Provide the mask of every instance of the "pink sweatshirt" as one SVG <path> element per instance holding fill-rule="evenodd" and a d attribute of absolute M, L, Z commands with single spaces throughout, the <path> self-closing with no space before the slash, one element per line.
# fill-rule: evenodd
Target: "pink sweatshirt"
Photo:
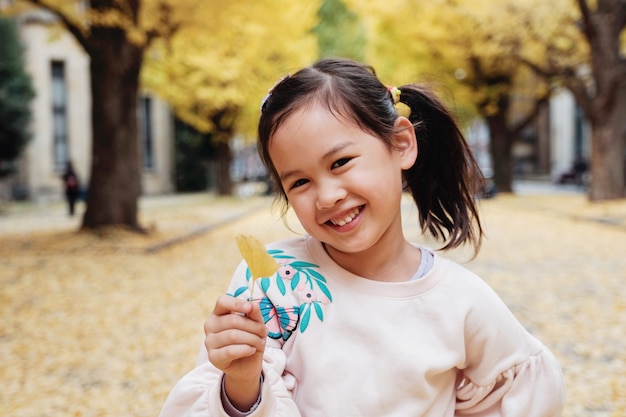
<path fill-rule="evenodd" d="M 267 248 L 282 265 L 276 276 L 259 280 L 254 295 L 259 302 L 270 333 L 263 368 L 264 379 L 260 402 L 250 416 L 277 417 L 392 417 L 425 416 L 440 417 L 469 415 L 480 416 L 533 417 L 560 416 L 565 400 L 564 383 L 559 365 L 549 350 L 526 331 L 500 299 L 481 279 L 458 265 L 435 254 L 433 268 L 421 279 L 406 282 L 386 283 L 369 280 L 352 274 L 335 264 L 318 241 L 309 236 L 275 243 Z M 210 364 L 204 350 L 195 369 L 182 378 L 167 399 L 159 417 L 228 417 L 221 400 L 221 372 Z M 229 286 L 229 294 L 247 299 L 247 266 L 242 262 Z"/>

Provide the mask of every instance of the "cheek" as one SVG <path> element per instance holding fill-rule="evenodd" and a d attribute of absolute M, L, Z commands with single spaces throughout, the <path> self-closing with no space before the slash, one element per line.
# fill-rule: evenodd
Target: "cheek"
<path fill-rule="evenodd" d="M 310 211 L 311 205 L 307 203 L 306 199 L 302 196 L 296 196 L 289 199 L 289 204 L 292 209 L 298 218 L 304 217 Z"/>
<path fill-rule="evenodd" d="M 289 204 L 294 213 L 298 219 L 303 228 L 310 234 L 310 226 L 313 226 L 317 224 L 315 214 L 315 203 L 309 201 L 302 196 L 298 196 L 289 200 Z"/>
<path fill-rule="evenodd" d="M 390 191 L 398 184 L 401 184 L 403 180 L 403 176 L 401 168 L 396 163 L 396 161 L 389 159 L 381 161 L 374 161 L 368 165 L 374 168 L 372 168 L 360 173 L 353 183 L 360 187 L 379 189 L 381 192 Z"/>
<path fill-rule="evenodd" d="M 388 160 L 387 165 L 382 163 L 378 165 L 379 169 L 370 171 L 360 178 L 358 183 L 361 192 L 366 193 L 373 199 L 395 201 L 402 193 L 403 185 L 403 175 L 401 169 L 394 169 Z"/>

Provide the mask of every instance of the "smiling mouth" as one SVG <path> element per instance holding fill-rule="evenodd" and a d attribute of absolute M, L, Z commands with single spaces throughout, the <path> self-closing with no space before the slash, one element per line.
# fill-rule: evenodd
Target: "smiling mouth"
<path fill-rule="evenodd" d="M 353 209 L 345 215 L 339 218 L 330 219 L 328 222 L 336 226 L 343 226 L 347 224 L 352 222 L 358 215 L 361 211 L 363 206 L 360 206 Z"/>

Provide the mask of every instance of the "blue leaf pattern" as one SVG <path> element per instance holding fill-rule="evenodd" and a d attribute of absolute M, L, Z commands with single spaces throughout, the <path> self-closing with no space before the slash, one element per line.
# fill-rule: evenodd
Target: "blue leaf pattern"
<path fill-rule="evenodd" d="M 262 311 L 267 325 L 272 327 L 269 336 L 276 339 L 288 340 L 297 325 L 301 334 L 305 332 L 311 323 L 313 316 L 322 323 L 324 319 L 324 305 L 332 303 L 332 295 L 326 284 L 327 280 L 318 270 L 319 266 L 310 262 L 300 261 L 294 257 L 286 254 L 281 250 L 272 249 L 267 251 L 281 266 L 279 270 L 274 276 L 260 279 L 260 285 L 264 293 L 268 294 L 272 287 L 276 288 L 282 297 L 278 297 L 270 292 L 272 300 L 266 297 L 261 298 Z M 240 296 L 249 289 L 245 285 L 235 291 L 234 296 Z M 246 282 L 251 279 L 250 271 L 246 268 Z M 285 281 L 289 281 L 290 294 L 288 293 Z M 294 301 L 299 302 L 299 305 L 294 305 Z M 313 308 L 315 315 L 311 312 Z"/>

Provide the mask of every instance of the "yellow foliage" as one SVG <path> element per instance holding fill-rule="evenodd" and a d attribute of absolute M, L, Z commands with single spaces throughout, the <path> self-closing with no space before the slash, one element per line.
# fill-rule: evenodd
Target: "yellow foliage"
<path fill-rule="evenodd" d="M 147 46 L 149 38 L 155 35 L 166 35 L 172 27 L 177 25 L 182 21 L 181 19 L 189 9 L 185 4 L 174 0 L 147 0 L 139 1 L 138 7 L 134 8 L 125 0 L 109 0 L 108 5 L 102 5 L 98 8 L 91 8 L 86 0 L 18 0 L 8 9 L 14 13 L 20 13 L 30 10 L 34 7 L 43 7 L 56 14 L 61 16 L 69 23 L 77 28 L 87 37 L 92 28 L 99 27 L 119 28 L 124 30 L 129 41 L 141 47 Z"/>
<path fill-rule="evenodd" d="M 193 13 L 188 14 L 185 21 L 170 39 L 156 43 L 147 56 L 143 77 L 144 85 L 157 93 L 173 106 L 178 116 L 201 131 L 215 130 L 211 117 L 220 110 L 231 109 L 240 116 L 235 120 L 237 131 L 251 134 L 255 129 L 261 100 L 273 83 L 287 72 L 311 62 L 316 56 L 316 43 L 310 32 L 315 23 L 318 2 L 282 2 L 275 0 L 252 2 L 236 0 L 232 1 L 191 2 L 198 7 Z"/>
<path fill-rule="evenodd" d="M 135 24 L 132 22 L 133 16 L 116 9 L 109 9 L 102 11 L 89 9 L 86 14 L 87 20 L 91 26 L 112 27 L 116 27 L 129 28 Z"/>
<path fill-rule="evenodd" d="M 520 86 L 516 81 L 525 79 L 519 57 L 546 65 L 549 47 L 554 59 L 582 62 L 585 58 L 585 48 L 575 25 L 576 13 L 574 3 L 568 0 L 556 0 L 549 2 L 538 0 L 528 0 L 521 2 L 514 0 L 434 0 L 427 2 L 400 0 L 365 2 L 348 0 L 349 4 L 364 18 L 370 31 L 368 61 L 373 64 L 382 78 L 395 85 L 410 82 L 430 81 L 436 85 L 444 85 L 464 107 L 473 107 L 490 102 L 482 108 L 497 112 L 497 107 L 493 100 L 498 89 L 508 94 L 530 94 L 530 98 L 546 92 L 546 83 L 531 91 L 525 82 Z M 485 87 L 485 77 L 494 78 L 504 74 L 511 75 L 514 82 L 512 91 L 504 84 Z M 480 73 L 476 72 L 476 64 L 480 65 Z M 537 78 L 534 84 L 542 84 Z M 555 48 L 560 52 L 554 55 Z"/>
<path fill-rule="evenodd" d="M 183 0 L 142 0 L 135 10 L 126 0 L 109 0 L 109 7 L 91 8 L 82 0 L 18 0 L 11 8 L 12 13 L 23 11 L 32 4 L 42 6 L 62 16 L 87 36 L 92 28 L 98 26 L 124 29 L 128 41 L 138 46 L 147 48 L 141 82 L 144 88 L 157 94 L 173 107 L 178 116 L 201 131 L 213 131 L 220 128 L 211 119 L 218 112 L 227 111 L 231 125 L 221 128 L 251 134 L 255 129 L 261 100 L 271 86 L 286 73 L 309 63 L 317 57 L 316 42 L 311 30 L 316 24 L 316 16 L 321 0 L 306 2 L 284 2 L 277 0 L 265 0 L 261 2 L 250 2 L 242 0 L 215 0 L 209 1 Z"/>

